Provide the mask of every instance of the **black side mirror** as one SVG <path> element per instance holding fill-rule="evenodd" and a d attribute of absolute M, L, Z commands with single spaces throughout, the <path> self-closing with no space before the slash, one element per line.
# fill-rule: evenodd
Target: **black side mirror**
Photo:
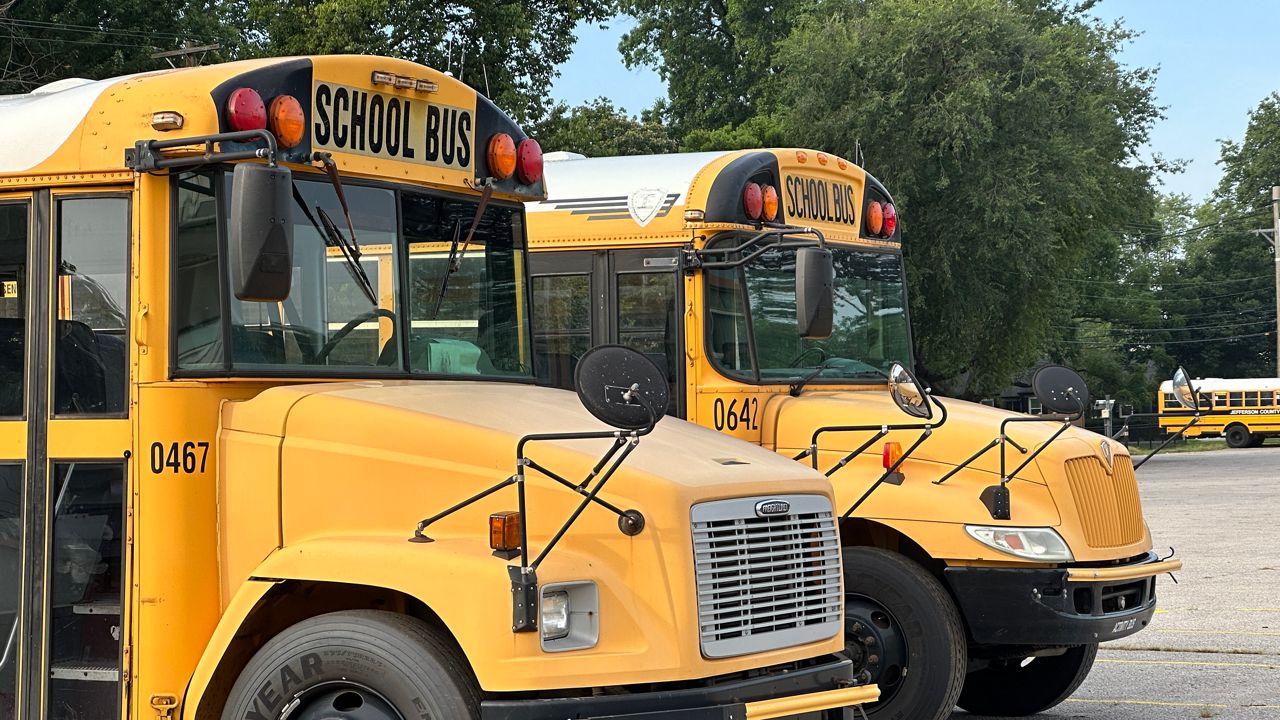
<path fill-rule="evenodd" d="M 1032 378 L 1032 388 L 1043 409 L 1052 414 L 1061 415 L 1076 415 L 1083 414 L 1089 406 L 1090 394 L 1086 383 L 1076 371 L 1066 367 L 1055 365 L 1048 365 L 1039 369 Z"/>
<path fill-rule="evenodd" d="M 293 266 L 292 178 L 289 168 L 257 164 L 241 163 L 234 168 L 228 239 L 232 290 L 239 300 L 261 302 L 281 302 L 289 297 Z"/>
<path fill-rule="evenodd" d="M 575 388 L 582 403 L 593 416 L 611 426 L 626 430 L 640 430 L 653 427 L 663 416 L 669 402 L 669 386 L 661 369 L 642 353 L 620 345 L 602 345 L 591 349 L 579 359 L 575 373 Z"/>
<path fill-rule="evenodd" d="M 834 302 L 833 292 L 834 272 L 833 257 L 829 249 L 814 247 L 804 247 L 796 250 L 796 301 L 798 334 L 805 339 L 823 339 L 832 335 Z"/>

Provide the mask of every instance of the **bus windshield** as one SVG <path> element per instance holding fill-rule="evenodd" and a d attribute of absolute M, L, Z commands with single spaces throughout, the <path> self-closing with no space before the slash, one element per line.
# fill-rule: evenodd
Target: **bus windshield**
<path fill-rule="evenodd" d="M 337 246 L 326 243 L 322 215 L 328 215 L 346 236 L 349 232 L 334 187 L 324 178 L 308 179 L 295 175 L 293 278 L 289 298 L 281 303 L 242 302 L 231 293 L 224 261 L 231 172 L 204 171 L 177 177 L 174 279 L 175 367 L 179 374 L 198 375 L 219 371 L 248 375 L 294 373 L 311 376 L 339 375 L 420 374 L 527 378 L 531 376 L 524 277 L 525 234 L 521 207 L 491 201 L 472 233 L 479 200 L 415 189 L 343 183 L 361 255 L 358 268 Z M 366 276 L 374 297 L 363 287 Z"/>
<path fill-rule="evenodd" d="M 796 332 L 795 249 L 771 250 L 736 268 L 710 270 L 707 274 L 707 300 L 708 351 L 714 362 L 725 374 L 758 382 L 786 382 L 813 375 L 815 380 L 862 380 L 883 381 L 893 362 L 911 363 L 902 261 L 900 255 L 859 250 L 831 244 L 835 270 L 833 332 L 829 338 L 805 341 Z"/>

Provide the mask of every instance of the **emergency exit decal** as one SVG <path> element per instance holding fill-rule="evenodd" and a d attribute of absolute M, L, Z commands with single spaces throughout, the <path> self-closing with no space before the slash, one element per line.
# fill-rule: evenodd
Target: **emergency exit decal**
<path fill-rule="evenodd" d="M 320 149 L 464 170 L 471 170 L 474 154 L 474 114 L 469 109 L 429 103 L 423 99 L 390 95 L 331 83 L 315 82 L 313 94 L 312 135 L 315 146 Z"/>

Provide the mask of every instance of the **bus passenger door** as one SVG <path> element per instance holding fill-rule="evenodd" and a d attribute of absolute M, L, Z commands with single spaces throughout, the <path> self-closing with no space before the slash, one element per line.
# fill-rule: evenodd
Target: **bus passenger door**
<path fill-rule="evenodd" d="M 21 710 L 20 701 L 29 699 L 18 683 L 25 682 L 27 674 L 18 670 L 29 647 L 25 637 L 30 614 L 24 610 L 29 578 L 23 561 L 30 553 L 31 536 L 27 531 L 29 513 L 27 506 L 33 499 L 28 494 L 27 470 L 29 393 L 28 372 L 29 345 L 27 339 L 31 317 L 28 311 L 30 239 L 35 231 L 32 195 L 0 195 L 0 720 L 15 720 Z"/>
<path fill-rule="evenodd" d="M 129 192 L 54 192 L 37 195 L 36 241 L 30 244 L 27 312 L 33 319 L 28 331 L 27 446 L 25 516 L 26 583 L 23 594 L 21 670 L 22 720 L 120 720 L 124 713 L 123 681 L 127 655 L 126 514 L 132 435 L 129 415 L 131 202 Z"/>
<path fill-rule="evenodd" d="M 531 252 L 530 267 L 533 285 L 535 370 L 539 379 L 553 387 L 572 388 L 577 359 L 594 345 L 610 343 L 625 345 L 646 354 L 666 374 L 671 387 L 668 414 L 684 417 L 681 287 L 676 247 L 633 250 L 554 252 Z"/>

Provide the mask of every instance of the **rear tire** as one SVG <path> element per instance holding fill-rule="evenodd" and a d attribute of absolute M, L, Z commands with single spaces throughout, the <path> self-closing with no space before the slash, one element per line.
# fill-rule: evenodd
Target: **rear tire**
<path fill-rule="evenodd" d="M 1266 436 L 1259 433 L 1253 433 L 1248 447 L 1253 448 L 1261 447 L 1265 443 Z"/>
<path fill-rule="evenodd" d="M 993 661 L 989 667 L 969 673 L 958 701 L 960 707 L 972 714 L 1007 717 L 1019 717 L 1033 715 L 1058 705 L 1075 692 L 1089 674 L 1096 658 L 1098 647 L 1097 643 L 1070 648 L 1061 656 L 1025 658 L 1005 661 Z"/>
<path fill-rule="evenodd" d="M 846 600 L 846 646 L 863 680 L 880 685 L 882 701 L 863 707 L 868 717 L 874 720 L 943 720 L 951 716 L 967 670 L 967 641 L 958 611 L 941 583 L 918 564 L 900 554 L 876 548 L 846 547 L 843 554 Z M 844 718 L 860 717 L 856 711 L 845 709 Z"/>
<path fill-rule="evenodd" d="M 221 720 L 405 720 L 422 717 L 479 720 L 479 697 L 472 671 L 451 643 L 417 619 L 382 611 L 346 611 L 323 615 L 300 622 L 275 636 L 254 655 L 234 684 L 223 711 Z"/>
<path fill-rule="evenodd" d="M 1228 427 L 1224 432 L 1226 443 L 1230 448 L 1236 449 L 1249 447 L 1252 440 L 1252 435 L 1246 427 L 1237 423 Z"/>

